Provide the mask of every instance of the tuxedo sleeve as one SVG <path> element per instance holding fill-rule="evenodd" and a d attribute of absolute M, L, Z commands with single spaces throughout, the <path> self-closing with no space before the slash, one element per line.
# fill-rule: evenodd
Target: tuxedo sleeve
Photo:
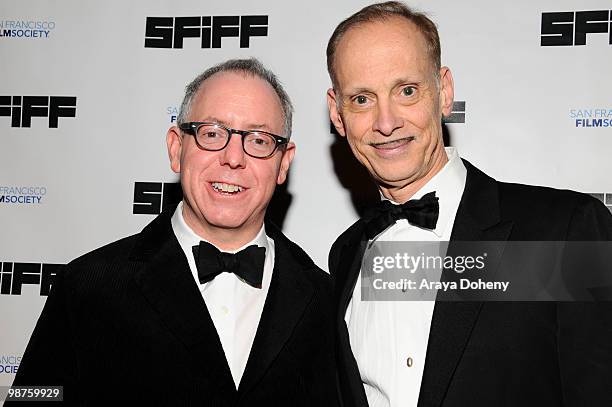
<path fill-rule="evenodd" d="M 607 405 L 612 399 L 612 301 L 600 301 L 598 302 L 560 302 L 557 308 L 559 365 L 563 392 L 564 406 L 584 406 Z M 607 208 L 600 202 L 590 198 L 577 206 L 568 227 L 567 241 L 612 241 L 612 216 Z M 577 271 L 588 272 L 587 270 L 575 270 Z"/>
<path fill-rule="evenodd" d="M 13 386 L 64 386 L 64 400 L 68 401 L 74 397 L 74 393 L 76 378 L 76 361 L 72 339 L 67 303 L 69 298 L 65 280 L 66 276 L 65 271 L 57 274 L 51 290 L 23 356 L 14 381 Z"/>

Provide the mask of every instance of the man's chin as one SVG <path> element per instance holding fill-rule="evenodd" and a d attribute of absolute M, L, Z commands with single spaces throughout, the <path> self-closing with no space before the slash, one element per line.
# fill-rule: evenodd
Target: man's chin
<path fill-rule="evenodd" d="M 239 233 L 261 227 L 263 223 L 263 217 L 260 219 L 253 218 L 252 216 L 248 216 L 243 213 L 238 214 L 228 214 L 225 216 L 212 215 L 205 218 L 206 221 L 211 229 L 216 229 L 229 232 L 234 231 Z"/>
<path fill-rule="evenodd" d="M 193 230 L 210 231 L 216 230 L 221 231 L 230 231 L 234 230 L 238 231 L 243 228 L 246 228 L 248 221 L 248 217 L 241 213 L 229 213 L 226 211 L 222 213 L 217 212 L 213 213 L 203 213 L 193 212 L 192 214 L 185 217 L 187 223 Z"/>
<path fill-rule="evenodd" d="M 414 172 L 406 172 L 404 167 L 401 171 L 395 171 L 387 169 L 388 170 L 377 172 L 374 178 L 379 186 L 389 188 L 400 188 L 404 186 L 408 185 L 418 180 L 418 178 Z"/>
<path fill-rule="evenodd" d="M 238 231 L 247 227 L 246 222 L 244 219 L 227 218 L 223 218 L 219 219 L 219 218 L 214 217 L 207 219 L 208 226 L 215 229 L 220 229 L 229 231 L 233 230 Z"/>

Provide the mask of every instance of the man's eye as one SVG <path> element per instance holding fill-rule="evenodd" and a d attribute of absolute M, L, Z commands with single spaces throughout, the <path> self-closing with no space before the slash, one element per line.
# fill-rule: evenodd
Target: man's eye
<path fill-rule="evenodd" d="M 274 139 L 271 137 L 264 134 L 252 133 L 246 137 L 245 141 L 250 144 L 259 147 L 263 147 L 267 146 L 275 144 L 274 143 Z"/>
<path fill-rule="evenodd" d="M 253 144 L 260 145 L 265 145 L 270 144 L 269 140 L 267 140 L 264 138 L 254 138 L 252 141 Z"/>
<path fill-rule="evenodd" d="M 363 104 L 367 103 L 367 98 L 365 96 L 361 95 L 355 98 L 355 102 L 358 104 Z"/>
<path fill-rule="evenodd" d="M 407 86 L 402 89 L 402 94 L 405 96 L 413 96 L 415 92 L 415 88 L 411 86 Z"/>

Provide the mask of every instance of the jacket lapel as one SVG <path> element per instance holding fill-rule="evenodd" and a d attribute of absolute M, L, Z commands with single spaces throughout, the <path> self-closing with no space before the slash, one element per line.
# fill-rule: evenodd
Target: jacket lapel
<path fill-rule="evenodd" d="M 330 270 L 334 269 L 335 291 L 335 296 L 338 302 L 336 306 L 337 312 L 337 342 L 338 378 L 343 404 L 347 406 L 364 406 L 368 405 L 358 366 L 350 346 L 350 340 L 345 318 L 346 311 L 354 290 L 359 274 L 363 257 L 368 241 L 365 233 L 364 222 L 360 220 L 349 229 L 339 241 L 343 242 L 336 260 L 338 264 L 330 265 Z"/>
<path fill-rule="evenodd" d="M 467 344 L 483 304 L 481 301 L 468 302 L 436 301 L 431 325 L 425 365 L 418 405 L 422 407 L 441 406 L 455 371 Z M 509 236 L 512 228 L 512 222 L 501 222 L 497 182 L 486 175 L 464 160 L 467 171 L 466 186 L 457 212 L 447 255 L 454 256 L 459 254 L 456 242 L 467 241 L 491 241 L 506 242 Z M 495 245 L 496 250 L 487 253 L 488 272 L 493 272 L 503 253 L 503 245 Z"/>
<path fill-rule="evenodd" d="M 272 278 L 267 296 L 249 357 L 238 390 L 241 395 L 247 394 L 250 389 L 258 383 L 291 336 L 294 328 L 300 320 L 313 296 L 313 288 L 310 282 L 304 276 L 306 269 L 316 267 L 308 257 L 308 264 L 297 261 L 294 255 L 296 248 L 281 232 L 271 225 L 266 225 L 266 233 L 274 240 L 275 250 L 275 259 Z"/>
<path fill-rule="evenodd" d="M 235 386 L 216 329 L 188 266 L 187 260 L 172 230 L 169 213 L 163 213 L 141 232 L 139 243 L 131 254 L 131 260 L 144 263 L 135 276 L 136 283 L 149 303 L 157 312 L 165 324 L 173 333 L 178 340 L 182 342 L 193 356 L 192 361 L 193 373 L 205 376 L 219 392 L 235 392 Z"/>
<path fill-rule="evenodd" d="M 334 277 L 336 281 L 340 281 L 345 283 L 335 286 L 336 296 L 338 299 L 338 318 L 343 320 L 349 303 L 351 299 L 359 274 L 363 257 L 368 241 L 365 235 L 365 224 L 359 221 L 341 249 L 339 260 Z"/>

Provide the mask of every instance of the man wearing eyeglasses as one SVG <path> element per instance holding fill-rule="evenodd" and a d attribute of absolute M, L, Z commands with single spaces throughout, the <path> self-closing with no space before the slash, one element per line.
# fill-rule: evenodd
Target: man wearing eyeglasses
<path fill-rule="evenodd" d="M 330 279 L 301 249 L 263 219 L 276 186 L 284 182 L 296 148 L 290 140 L 292 108 L 290 99 L 274 75 L 255 59 L 227 61 L 204 72 L 188 85 L 176 125 L 166 133 L 171 169 L 180 174 L 184 198 L 173 212 L 161 214 L 139 234 L 114 243 L 71 262 L 55 283 L 17 373 L 15 385 L 64 385 L 64 400 L 87 404 L 104 400 L 126 400 L 156 405 L 246 406 L 257 405 L 332 406 L 337 404 L 333 347 Z"/>

